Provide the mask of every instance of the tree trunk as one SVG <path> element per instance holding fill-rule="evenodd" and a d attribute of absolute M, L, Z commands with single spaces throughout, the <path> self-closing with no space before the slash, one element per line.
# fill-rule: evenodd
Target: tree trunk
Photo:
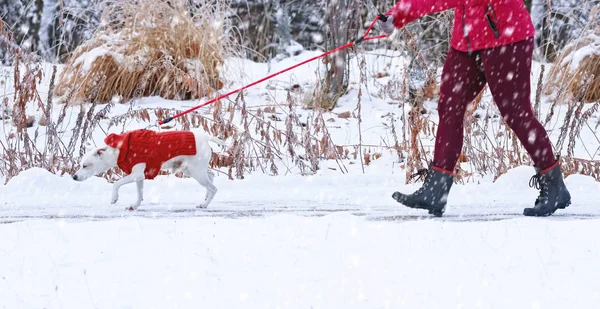
<path fill-rule="evenodd" d="M 28 31 L 26 35 L 27 39 L 25 48 L 27 46 L 29 52 L 36 52 L 39 50 L 40 40 L 39 31 L 41 26 L 41 22 L 43 6 L 43 0 L 35 0 L 31 9 L 28 13 L 27 18 L 27 24 L 29 27 Z"/>
<path fill-rule="evenodd" d="M 40 42 L 38 48 L 39 53 L 43 56 L 44 59 L 53 63 L 59 61 L 59 55 L 56 48 L 60 43 L 59 29 L 54 22 L 54 18 L 60 14 L 60 4 L 58 0 L 43 0 L 43 4 L 40 27 L 38 33 Z"/>
<path fill-rule="evenodd" d="M 527 10 L 531 15 L 532 5 L 532 0 L 524 0 L 524 1 L 525 6 Z"/>
<path fill-rule="evenodd" d="M 330 36 L 329 34 L 326 48 L 330 50 L 346 44 L 356 36 L 359 23 L 359 13 L 360 1 L 356 0 L 342 1 L 330 1 L 327 10 L 327 18 Z M 345 93 L 348 87 L 348 49 L 344 49 L 334 54 L 326 60 L 327 71 L 321 93 L 318 99 L 318 105 L 322 108 L 330 110 L 334 108 L 338 99 Z"/>

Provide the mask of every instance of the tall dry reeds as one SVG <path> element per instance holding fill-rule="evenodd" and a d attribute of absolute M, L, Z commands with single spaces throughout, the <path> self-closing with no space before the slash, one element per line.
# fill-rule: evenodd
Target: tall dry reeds
<path fill-rule="evenodd" d="M 56 95 L 61 96 L 64 102 L 68 93 L 73 92 L 71 99 L 74 103 L 88 102 L 107 103 L 117 97 L 123 102 L 142 96 L 160 96 L 167 99 L 192 99 L 206 96 L 223 86 L 218 69 L 225 58 L 235 54 L 236 48 L 231 37 L 227 32 L 229 27 L 225 18 L 228 8 L 222 1 L 206 1 L 201 5 L 192 6 L 187 0 L 121 0 L 119 1 L 107 1 L 106 8 L 102 13 L 101 24 L 91 39 L 80 46 L 74 51 L 60 77 L 56 90 Z"/>
<path fill-rule="evenodd" d="M 56 121 L 51 117 L 54 109 L 52 102 L 57 67 L 53 65 L 48 91 L 48 96 L 44 105 L 38 88 L 44 73 L 41 58 L 33 53 L 29 53 L 16 44 L 10 31 L 0 21 L 0 37 L 4 39 L 9 47 L 10 56 L 14 58 L 13 74 L 14 88 L 14 94 L 3 97 L 2 104 L 13 112 L 0 116 L 5 135 L 0 140 L 0 174 L 6 182 L 24 170 L 35 167 L 43 168 L 54 173 L 60 174 L 72 172 L 76 163 L 73 151 L 67 148 L 58 130 L 66 116 L 66 106 L 63 107 L 60 115 Z M 25 114 L 32 105 L 44 113 L 38 121 L 39 125 L 31 135 L 29 128 L 33 126 L 34 117 Z M 74 143 L 78 136 L 73 135 L 69 144 Z M 40 142 L 40 136 L 44 136 L 45 140 Z"/>

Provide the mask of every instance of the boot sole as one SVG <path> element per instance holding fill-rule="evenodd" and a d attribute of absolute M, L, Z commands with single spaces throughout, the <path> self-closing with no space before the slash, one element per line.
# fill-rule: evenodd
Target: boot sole
<path fill-rule="evenodd" d="M 557 206 L 559 207 L 556 208 L 561 209 L 565 209 L 569 206 L 571 205 L 571 201 L 566 202 L 564 205 Z"/>
<path fill-rule="evenodd" d="M 556 207 L 549 212 L 539 213 L 536 212 L 535 208 L 528 208 L 524 209 L 523 215 L 525 216 L 536 217 L 543 217 L 550 216 L 556 212 L 556 210 L 561 209 L 565 209 L 572 203 L 569 201 L 564 204 Z"/>
<path fill-rule="evenodd" d="M 436 217 L 442 217 L 445 211 L 443 210 L 445 209 L 428 209 L 428 213 Z"/>
<path fill-rule="evenodd" d="M 536 211 L 535 208 L 527 208 L 523 210 L 523 215 L 529 217 L 544 217 L 551 216 L 555 212 L 557 208 L 556 208 L 550 212 L 545 212 L 541 213 Z"/>
<path fill-rule="evenodd" d="M 441 208 L 433 207 L 429 205 L 428 205 L 406 204 L 403 200 L 402 202 L 400 196 L 403 196 L 403 194 L 396 192 L 392 195 L 393 199 L 399 203 L 407 207 L 415 209 L 420 209 L 427 210 L 429 214 L 433 215 L 436 217 L 442 217 L 445 211 L 445 205 Z"/>

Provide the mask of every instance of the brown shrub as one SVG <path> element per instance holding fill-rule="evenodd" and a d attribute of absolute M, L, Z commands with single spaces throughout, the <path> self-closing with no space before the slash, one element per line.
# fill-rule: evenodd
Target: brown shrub
<path fill-rule="evenodd" d="M 157 95 L 167 99 L 191 99 L 205 96 L 222 87 L 223 83 L 219 78 L 218 66 L 223 63 L 223 59 L 234 53 L 234 46 L 225 33 L 224 19 L 227 7 L 219 2 L 208 2 L 201 6 L 193 7 L 186 0 L 122 0 L 109 3 L 102 15 L 102 24 L 91 39 L 75 50 L 61 75 L 55 94 L 63 97 L 74 91 L 72 101 L 76 103 L 86 102 L 107 103 L 117 96 L 124 102 L 136 97 Z"/>
<path fill-rule="evenodd" d="M 565 89 L 575 97 L 577 101 L 581 101 L 587 103 L 600 101 L 600 24 L 594 28 L 590 29 L 585 35 L 567 45 L 562 52 L 556 64 L 552 68 L 549 73 L 548 86 L 554 89 Z M 550 90 L 546 89 L 547 93 Z"/>

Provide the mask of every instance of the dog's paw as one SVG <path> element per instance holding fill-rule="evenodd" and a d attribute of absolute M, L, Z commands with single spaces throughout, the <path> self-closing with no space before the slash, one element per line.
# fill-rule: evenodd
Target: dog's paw
<path fill-rule="evenodd" d="M 111 205 L 115 205 L 117 203 L 118 199 L 112 199 L 111 201 Z"/>
<path fill-rule="evenodd" d="M 132 211 L 133 211 L 137 210 L 137 206 L 133 205 L 132 206 L 126 207 L 125 210 Z"/>
<path fill-rule="evenodd" d="M 208 205 L 206 204 L 199 204 L 201 205 L 197 205 L 196 208 L 200 209 L 204 209 L 207 208 Z"/>

